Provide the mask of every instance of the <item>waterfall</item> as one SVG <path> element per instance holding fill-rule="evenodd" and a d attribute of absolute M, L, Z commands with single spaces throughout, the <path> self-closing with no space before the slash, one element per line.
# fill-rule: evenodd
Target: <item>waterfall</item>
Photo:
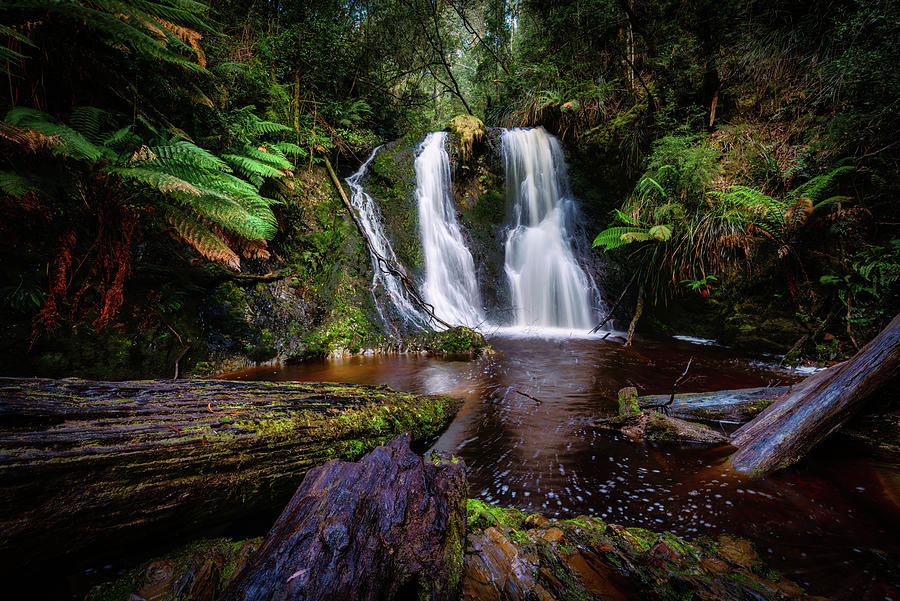
<path fill-rule="evenodd" d="M 507 202 L 512 203 L 511 228 L 506 241 L 505 269 L 509 282 L 514 313 L 514 325 L 520 327 L 589 329 L 593 326 L 591 304 L 593 294 L 591 282 L 576 260 L 573 252 L 569 233 L 576 215 L 575 203 L 569 193 L 565 161 L 560 143 L 542 127 L 531 129 L 515 129 L 504 132 L 501 139 L 507 186 Z"/>
<path fill-rule="evenodd" d="M 378 255 L 397 268 L 402 268 L 383 229 L 379 211 L 374 200 L 364 189 L 362 181 L 371 163 L 381 147 L 378 146 L 356 172 L 345 180 L 351 189 L 351 203 L 368 240 L 370 255 L 374 272 L 373 283 L 373 291 L 381 286 L 396 309 L 399 316 L 403 321 L 423 328 L 429 319 L 408 298 L 406 290 L 398 277 L 386 269 Z M 386 325 L 392 322 L 385 316 L 382 303 L 375 302 L 382 320 Z"/>
<path fill-rule="evenodd" d="M 429 133 L 421 145 L 414 163 L 417 183 L 416 195 L 419 211 L 419 224 L 425 261 L 425 280 L 422 286 L 424 300 L 433 306 L 435 315 L 453 325 L 459 324 L 474 327 L 485 321 L 472 256 L 465 244 L 460 229 L 452 196 L 449 157 L 445 149 L 447 132 Z"/>

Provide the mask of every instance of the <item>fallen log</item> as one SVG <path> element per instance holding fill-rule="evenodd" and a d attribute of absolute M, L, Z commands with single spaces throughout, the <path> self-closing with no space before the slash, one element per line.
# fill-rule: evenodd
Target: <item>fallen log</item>
<path fill-rule="evenodd" d="M 219 601 L 264 601 L 286 599 L 322 600 L 345 599 L 376 601 L 383 599 L 428 599 L 435 601 L 459 599 L 465 538 L 466 479 L 464 465 L 454 457 L 432 454 L 427 462 L 409 449 L 409 435 L 402 435 L 387 445 L 375 449 L 356 464 L 334 460 L 311 470 L 256 552 L 224 592 Z"/>
<path fill-rule="evenodd" d="M 674 395 L 674 400 L 665 406 L 666 414 L 680 419 L 731 424 L 743 424 L 757 415 L 788 390 L 787 386 L 778 386 L 696 393 L 682 393 Z M 662 406 L 670 401 L 670 394 L 642 396 L 638 398 L 638 405 L 642 410 Z"/>
<path fill-rule="evenodd" d="M 601 420 L 597 424 L 600 428 L 618 431 L 635 441 L 661 441 L 709 444 L 723 444 L 729 441 L 728 436 L 715 431 L 704 425 L 692 423 L 651 410 L 641 410 L 636 387 L 626 387 L 618 391 L 619 410 L 617 416 Z"/>
<path fill-rule="evenodd" d="M 882 332 L 867 344 L 852 359 L 811 376 L 785 394 L 756 418 L 735 432 L 732 443 L 738 450 L 729 460 L 735 469 L 756 474 L 762 474 L 789 466 L 803 458 L 810 450 L 856 415 L 870 396 L 896 377 L 900 371 L 900 316 L 898 314 Z"/>
<path fill-rule="evenodd" d="M 0 566 L 13 572 L 26 563 L 66 557 L 68 562 L 86 562 L 93 551 L 110 558 L 140 539 L 145 547 L 152 534 L 161 539 L 207 536 L 229 523 L 253 515 L 275 515 L 290 498 L 303 476 L 311 468 L 335 457 L 352 459 L 406 431 L 418 442 L 434 436 L 453 418 L 458 402 L 442 396 L 425 397 L 394 391 L 386 387 L 312 383 L 281 383 L 199 380 L 110 382 L 0 378 Z"/>

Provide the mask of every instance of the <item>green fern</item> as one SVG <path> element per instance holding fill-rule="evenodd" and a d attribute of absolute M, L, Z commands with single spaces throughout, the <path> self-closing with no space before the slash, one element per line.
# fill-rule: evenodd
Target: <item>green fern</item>
<path fill-rule="evenodd" d="M 223 154 L 222 158 L 229 162 L 234 166 L 243 174 L 249 178 L 254 176 L 279 178 L 283 175 L 281 171 L 270 165 L 247 156 L 232 154 Z"/>
<path fill-rule="evenodd" d="M 646 239 L 648 232 L 647 228 L 627 226 L 614 226 L 601 231 L 595 238 L 592 244 L 593 248 L 602 247 L 602 251 L 610 251 L 624 246 L 634 241 L 639 241 L 640 238 Z"/>
<path fill-rule="evenodd" d="M 19 197 L 29 192 L 36 191 L 38 188 L 30 178 L 20 174 L 8 171 L 0 171 L 0 191 L 15 197 Z"/>
<path fill-rule="evenodd" d="M 77 159 L 85 159 L 92 162 L 100 159 L 105 153 L 104 148 L 91 143 L 84 135 L 68 126 L 58 122 L 49 115 L 38 110 L 22 107 L 17 107 L 10 110 L 5 117 L 5 123 L 24 129 L 29 129 L 50 136 L 58 138 L 60 144 L 55 147 L 55 153 L 68 156 Z"/>

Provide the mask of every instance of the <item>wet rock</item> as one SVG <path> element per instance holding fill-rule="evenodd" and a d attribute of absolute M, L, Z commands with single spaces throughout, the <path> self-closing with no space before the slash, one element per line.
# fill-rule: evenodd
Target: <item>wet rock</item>
<path fill-rule="evenodd" d="M 293 599 L 341 599 L 368 600 L 426 598 L 434 601 L 456 599 L 460 591 L 465 533 L 465 503 L 466 481 L 463 463 L 452 457 L 434 454 L 426 461 L 409 449 L 410 437 L 407 433 L 376 449 L 355 464 L 333 460 L 310 471 L 256 553 L 228 587 L 219 601 Z"/>
<path fill-rule="evenodd" d="M 87 601 L 160 601 L 175 599 L 186 601 L 215 601 L 222 592 L 228 582 L 259 546 L 260 539 L 234 542 L 224 539 L 214 539 L 196 542 L 173 553 L 169 557 L 148 562 L 130 571 L 117 580 L 96 587 L 87 595 Z"/>
<path fill-rule="evenodd" d="M 623 601 L 634 599 L 691 599 L 695 601 L 751 601 L 809 599 L 797 585 L 766 569 L 749 542 L 722 536 L 718 541 L 688 542 L 670 533 L 659 534 L 639 528 L 625 528 L 585 516 L 563 521 L 537 520 L 534 515 L 525 518 L 522 512 L 480 509 L 470 512 L 470 531 L 462 598 L 468 601 L 488 601 L 588 599 Z M 499 518 L 488 526 L 482 526 L 490 514 Z"/>

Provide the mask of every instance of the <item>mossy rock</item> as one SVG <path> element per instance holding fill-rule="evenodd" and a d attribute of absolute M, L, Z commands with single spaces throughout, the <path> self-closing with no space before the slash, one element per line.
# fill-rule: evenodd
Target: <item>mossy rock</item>
<path fill-rule="evenodd" d="M 493 353 L 492 348 L 481 333 L 465 326 L 458 326 L 441 331 L 430 332 L 419 337 L 417 342 L 420 349 L 428 353 L 440 355 L 467 355 L 471 357 L 475 357 L 485 353 Z"/>
<path fill-rule="evenodd" d="M 476 117 L 471 115 L 459 115 L 450 120 L 448 127 L 451 137 L 452 144 L 457 155 L 462 162 L 466 162 L 473 156 L 476 145 L 481 143 L 485 136 L 485 127 L 482 121 Z"/>

